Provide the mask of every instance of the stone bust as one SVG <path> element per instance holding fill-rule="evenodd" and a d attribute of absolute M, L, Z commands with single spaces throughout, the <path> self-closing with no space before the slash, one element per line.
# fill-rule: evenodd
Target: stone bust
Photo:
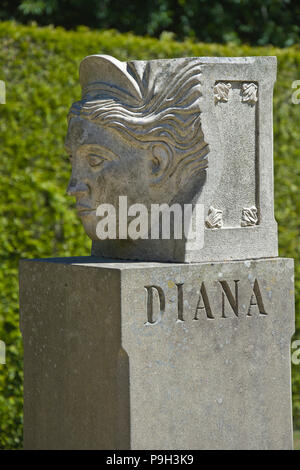
<path fill-rule="evenodd" d="M 127 196 L 128 204 L 141 203 L 148 207 L 152 204 L 190 203 L 203 186 L 206 175 L 208 147 L 202 131 L 200 106 L 201 94 L 201 68 L 198 60 L 191 59 L 183 64 L 181 60 L 143 61 L 122 62 L 110 56 L 95 55 L 84 58 L 80 66 L 80 81 L 82 88 L 82 99 L 72 105 L 68 117 L 69 126 L 66 141 L 66 148 L 72 164 L 72 172 L 67 193 L 76 197 L 76 207 L 86 232 L 92 240 L 97 240 L 96 227 L 99 217 L 95 216 L 97 206 L 108 203 L 116 206 L 120 195 Z"/>

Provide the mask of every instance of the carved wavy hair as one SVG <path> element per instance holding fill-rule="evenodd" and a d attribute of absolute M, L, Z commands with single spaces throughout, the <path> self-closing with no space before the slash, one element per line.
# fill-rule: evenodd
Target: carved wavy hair
<path fill-rule="evenodd" d="M 157 82 L 158 77 L 151 77 L 151 66 L 148 61 L 142 77 L 138 75 L 133 63 L 128 63 L 129 72 L 136 81 L 140 90 L 142 99 L 138 99 L 124 89 L 102 82 L 92 83 L 86 90 L 83 99 L 73 104 L 67 117 L 78 116 L 90 120 L 101 126 L 108 126 L 117 130 L 126 138 L 134 141 L 141 145 L 161 145 L 168 149 L 169 160 L 163 179 L 168 176 L 172 176 L 176 171 L 184 180 L 193 174 L 204 171 L 207 166 L 208 145 L 204 140 L 200 115 L 201 84 L 200 80 L 201 68 L 195 62 L 185 65 L 179 64 L 168 82 L 162 84 Z"/>

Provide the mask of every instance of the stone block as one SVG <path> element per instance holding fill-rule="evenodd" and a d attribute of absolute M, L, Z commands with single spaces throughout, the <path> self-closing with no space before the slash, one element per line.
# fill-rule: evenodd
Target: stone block
<path fill-rule="evenodd" d="M 66 147 L 72 158 L 72 173 L 68 190 L 70 195 L 76 197 L 78 214 L 89 237 L 93 240 L 92 255 L 124 259 L 188 262 L 199 262 L 274 257 L 278 255 L 277 226 L 274 216 L 273 195 L 273 123 L 272 110 L 273 88 L 276 77 L 276 57 L 205 57 L 121 62 L 110 56 L 93 55 L 85 58 L 80 65 L 80 80 L 82 88 L 82 99 L 71 107 Z M 195 224 L 203 239 L 201 246 L 193 246 L 184 239 L 176 239 L 173 233 L 166 239 L 151 239 L 151 205 L 179 204 L 183 208 L 185 204 L 202 205 L 204 216 L 201 224 Z M 100 219 L 96 212 L 100 204 L 110 204 L 124 216 L 124 210 L 119 207 L 119 196 L 128 197 L 128 206 L 143 204 L 149 213 L 147 228 L 139 239 L 132 239 L 119 230 L 113 239 L 99 239 L 96 226 Z"/>
<path fill-rule="evenodd" d="M 21 327 L 24 345 L 24 430 L 25 448 L 30 449 L 287 449 L 292 449 L 290 341 L 294 328 L 293 260 L 280 258 L 195 264 L 124 262 L 90 257 L 35 260 L 23 260 L 20 265 L 20 293 Z"/>

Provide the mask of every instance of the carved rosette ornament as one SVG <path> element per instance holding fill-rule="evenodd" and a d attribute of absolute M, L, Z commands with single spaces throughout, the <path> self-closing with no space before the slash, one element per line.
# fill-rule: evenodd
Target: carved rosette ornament
<path fill-rule="evenodd" d="M 205 221 L 206 226 L 209 228 L 214 229 L 221 228 L 223 225 L 223 211 L 217 209 L 212 206 L 210 206 L 208 213 L 208 215 Z"/>
<path fill-rule="evenodd" d="M 249 208 L 244 208 L 242 211 L 242 216 L 241 225 L 242 227 L 249 226 L 253 226 L 257 224 L 258 220 L 257 212 L 257 208 L 254 206 L 253 206 Z"/>
<path fill-rule="evenodd" d="M 252 105 L 256 103 L 258 99 L 257 94 L 257 92 L 258 88 L 256 84 L 252 83 L 244 83 L 242 86 L 242 101 Z"/>
<path fill-rule="evenodd" d="M 215 103 L 220 102 L 228 102 L 229 94 L 231 88 L 231 84 L 230 83 L 226 83 L 220 82 L 221 83 L 217 83 L 214 87 L 214 95 Z"/>

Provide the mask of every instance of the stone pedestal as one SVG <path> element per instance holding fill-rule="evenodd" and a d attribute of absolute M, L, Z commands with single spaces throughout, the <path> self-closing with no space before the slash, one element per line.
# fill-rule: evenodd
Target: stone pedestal
<path fill-rule="evenodd" d="M 292 449 L 290 341 L 294 328 L 293 260 L 280 258 L 195 264 L 128 262 L 90 258 L 63 258 L 59 259 L 21 261 L 20 273 L 21 326 L 24 344 L 24 436 L 26 449 Z"/>

